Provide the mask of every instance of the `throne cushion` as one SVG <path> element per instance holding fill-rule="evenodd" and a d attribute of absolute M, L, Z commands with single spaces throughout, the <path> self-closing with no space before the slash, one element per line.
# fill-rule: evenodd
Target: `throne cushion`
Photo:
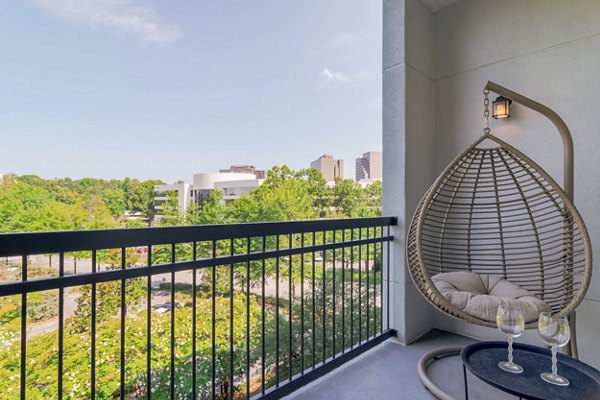
<path fill-rule="evenodd" d="M 494 275 L 482 275 L 470 272 L 461 271 L 436 274 L 431 278 L 435 286 L 446 299 L 453 305 L 464 312 L 474 317 L 490 322 L 495 322 L 498 305 L 503 304 L 509 308 L 521 308 L 526 323 L 532 322 L 538 319 L 540 312 L 551 311 L 550 306 L 530 292 L 507 280 L 500 276 Z"/>

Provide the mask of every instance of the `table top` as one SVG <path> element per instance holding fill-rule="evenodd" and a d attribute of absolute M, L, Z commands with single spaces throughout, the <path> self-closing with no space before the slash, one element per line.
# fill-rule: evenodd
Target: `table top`
<path fill-rule="evenodd" d="M 508 342 L 491 341 L 472 344 L 464 348 L 461 354 L 463 363 L 470 372 L 485 382 L 503 391 L 526 399 L 539 400 L 546 400 L 550 399 L 563 400 L 573 399 L 580 400 L 588 400 L 600 399 L 600 371 L 580 361 L 562 354 L 558 354 L 558 374 L 564 376 L 570 381 L 570 385 L 565 387 L 550 384 L 540 379 L 540 372 L 551 372 L 552 363 L 550 350 L 530 345 L 517 343 L 513 343 L 513 361 L 523 367 L 524 372 L 520 374 L 515 374 L 503 371 L 498 366 L 498 362 L 508 360 Z"/>

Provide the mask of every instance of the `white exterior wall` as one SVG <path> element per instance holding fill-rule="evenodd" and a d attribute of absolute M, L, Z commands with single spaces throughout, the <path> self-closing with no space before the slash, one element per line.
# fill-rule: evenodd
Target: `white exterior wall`
<path fill-rule="evenodd" d="M 262 179 L 248 179 L 244 180 L 230 181 L 215 182 L 214 189 L 221 189 L 224 193 L 224 201 L 233 200 L 239 198 L 243 194 L 248 193 L 255 189 L 265 181 Z"/>
<path fill-rule="evenodd" d="M 166 192 L 176 191 L 178 196 L 178 201 L 179 207 L 182 213 L 186 212 L 189 206 L 191 199 L 190 193 L 191 185 L 187 183 L 181 183 L 179 184 L 174 184 L 156 185 L 154 189 L 156 193 L 155 202 L 159 201 L 163 201 L 168 199 Z M 154 206 L 158 210 L 162 210 L 162 206 Z"/>
<path fill-rule="evenodd" d="M 249 180 L 255 180 L 256 176 L 251 173 L 222 173 L 219 172 L 215 173 L 205 173 L 195 174 L 193 177 L 193 190 L 211 190 L 215 188 L 215 183 L 218 182 L 232 181 Z"/>
<path fill-rule="evenodd" d="M 483 87 L 488 79 L 547 105 L 558 113 L 572 130 L 575 152 L 575 203 L 587 223 L 596 260 L 600 260 L 600 209 L 596 204 L 600 196 L 599 169 L 600 133 L 600 23 L 600 2 L 593 0 L 503 0 L 464 0 L 434 13 L 418 0 L 384 0 L 383 55 L 383 175 L 384 215 L 399 216 L 399 225 L 393 232 L 396 239 L 392 247 L 392 327 L 398 330 L 400 339 L 406 343 L 431 326 L 482 338 L 500 338 L 497 330 L 477 327 L 459 322 L 430 309 L 415 291 L 404 267 L 405 232 L 417 202 L 435 178 L 453 158 L 482 134 Z M 562 151 L 560 138 L 553 125 L 542 116 L 513 103 L 510 120 L 492 121 L 492 132 L 522 150 L 549 172 L 558 182 L 562 184 Z M 581 359 L 600 368 L 600 346 L 596 343 L 600 333 L 600 273 L 594 271 L 590 290 L 578 310 L 578 339 Z M 531 331 L 518 340 L 540 343 L 536 333 Z"/>

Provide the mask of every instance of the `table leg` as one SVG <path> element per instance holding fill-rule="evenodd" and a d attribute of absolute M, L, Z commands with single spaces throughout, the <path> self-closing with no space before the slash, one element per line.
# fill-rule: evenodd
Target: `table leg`
<path fill-rule="evenodd" d="M 468 400 L 468 391 L 467 376 L 466 367 L 463 363 L 463 374 L 464 378 L 465 394 L 465 400 Z"/>

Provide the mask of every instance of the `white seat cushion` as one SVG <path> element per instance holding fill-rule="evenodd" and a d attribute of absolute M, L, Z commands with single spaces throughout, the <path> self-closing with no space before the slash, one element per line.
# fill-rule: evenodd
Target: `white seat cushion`
<path fill-rule="evenodd" d="M 509 281 L 499 276 L 493 275 L 481 275 L 469 272 L 450 272 L 437 274 L 431 278 L 435 286 L 450 303 L 466 313 L 480 319 L 491 322 L 495 322 L 498 305 L 503 304 L 510 308 L 521 308 L 526 323 L 537 320 L 540 312 L 551 311 L 549 305 L 528 291 Z"/>

